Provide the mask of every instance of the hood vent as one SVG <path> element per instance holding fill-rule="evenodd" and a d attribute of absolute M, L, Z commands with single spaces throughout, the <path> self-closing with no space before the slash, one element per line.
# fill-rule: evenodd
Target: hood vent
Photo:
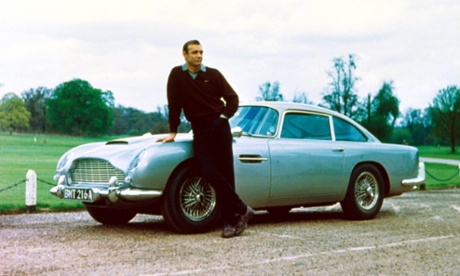
<path fill-rule="evenodd" d="M 129 142 L 125 140 L 112 140 L 114 141 L 110 141 L 105 144 L 107 145 L 122 144 L 129 144 Z"/>

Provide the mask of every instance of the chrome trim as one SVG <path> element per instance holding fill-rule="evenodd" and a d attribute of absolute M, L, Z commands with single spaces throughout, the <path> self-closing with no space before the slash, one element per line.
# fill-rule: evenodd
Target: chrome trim
<path fill-rule="evenodd" d="M 269 160 L 267 158 L 257 157 L 242 157 L 238 158 L 239 160 L 244 161 L 265 161 Z"/>
<path fill-rule="evenodd" d="M 108 183 L 114 175 L 118 179 L 123 179 L 127 176 L 120 169 L 116 168 L 109 162 L 105 160 L 100 159 L 88 158 L 84 158 L 75 160 L 73 165 L 69 172 L 69 176 L 73 184 L 82 183 L 93 183 L 97 184 Z"/>
<path fill-rule="evenodd" d="M 247 154 L 241 154 L 237 159 L 243 163 L 260 163 L 269 159 L 267 158 L 266 158 L 256 154 L 257 155 Z"/>
<path fill-rule="evenodd" d="M 129 189 L 117 190 L 116 194 L 120 197 L 127 200 L 133 201 L 137 201 L 151 199 L 160 197 L 162 195 L 162 191 L 150 190 L 143 190 L 135 189 L 127 188 Z"/>
<path fill-rule="evenodd" d="M 124 189 L 114 188 L 101 188 L 87 187 L 87 189 L 91 189 L 94 197 L 92 201 L 84 201 L 87 202 L 95 202 L 102 199 L 108 199 L 112 202 L 116 202 L 119 198 L 124 199 L 130 201 L 140 201 L 158 198 L 162 196 L 162 191 L 154 190 L 144 190 L 129 188 Z M 64 196 L 64 192 L 66 188 L 77 188 L 75 187 L 71 187 L 58 184 L 58 185 L 50 189 L 50 193 L 55 196 L 62 199 Z M 78 188 L 84 188 L 83 186 Z"/>
<path fill-rule="evenodd" d="M 231 130 L 232 136 L 237 138 L 241 137 L 243 132 L 241 127 L 237 126 L 233 128 L 231 128 Z"/>
<path fill-rule="evenodd" d="M 416 186 L 423 185 L 425 182 L 425 167 L 424 162 L 419 162 L 418 174 L 417 177 L 409 179 L 403 179 L 401 183 L 404 186 Z"/>

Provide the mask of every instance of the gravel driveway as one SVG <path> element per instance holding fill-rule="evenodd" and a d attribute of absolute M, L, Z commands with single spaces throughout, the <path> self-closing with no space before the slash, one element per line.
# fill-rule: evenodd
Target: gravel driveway
<path fill-rule="evenodd" d="M 283 218 L 276 218 L 262 211 L 258 212 L 247 231 L 240 237 L 229 239 L 220 239 L 220 229 L 204 234 L 190 235 L 179 235 L 171 232 L 159 216 L 138 215 L 130 224 L 123 226 L 104 226 L 93 221 L 86 212 L 9 215 L 0 216 L 0 275 L 225 275 L 458 275 L 460 271 L 460 190 L 444 190 L 440 191 L 415 191 L 399 197 L 386 199 L 383 208 L 376 219 L 368 221 L 349 221 L 344 218 L 339 205 L 304 209 L 296 209 Z"/>

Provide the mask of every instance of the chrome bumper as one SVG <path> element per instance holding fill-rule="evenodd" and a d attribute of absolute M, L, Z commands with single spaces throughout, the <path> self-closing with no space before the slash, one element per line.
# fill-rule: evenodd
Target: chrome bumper
<path fill-rule="evenodd" d="M 102 199 L 107 199 L 113 203 L 117 202 L 119 198 L 129 201 L 140 201 L 158 198 L 162 195 L 162 191 L 150 190 L 144 190 L 128 188 L 123 189 L 116 187 L 101 188 L 87 187 L 77 187 L 80 189 L 91 189 L 93 197 L 90 199 L 83 199 L 80 201 L 89 202 L 94 202 L 98 201 Z M 50 189 L 50 193 L 55 196 L 62 199 L 64 198 L 65 190 L 68 189 L 74 189 L 74 187 L 71 187 L 60 184 Z"/>
<path fill-rule="evenodd" d="M 419 162 L 418 174 L 417 177 L 409 179 L 403 179 L 401 183 L 404 186 L 417 186 L 421 185 L 425 183 L 425 167 L 424 162 Z"/>

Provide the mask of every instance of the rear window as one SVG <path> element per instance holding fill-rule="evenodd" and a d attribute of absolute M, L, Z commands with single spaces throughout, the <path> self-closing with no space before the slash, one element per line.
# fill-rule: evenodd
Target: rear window
<path fill-rule="evenodd" d="M 366 142 L 367 138 L 354 126 L 348 122 L 342 119 L 334 117 L 333 119 L 334 125 L 335 136 L 337 141 L 347 141 Z"/>

